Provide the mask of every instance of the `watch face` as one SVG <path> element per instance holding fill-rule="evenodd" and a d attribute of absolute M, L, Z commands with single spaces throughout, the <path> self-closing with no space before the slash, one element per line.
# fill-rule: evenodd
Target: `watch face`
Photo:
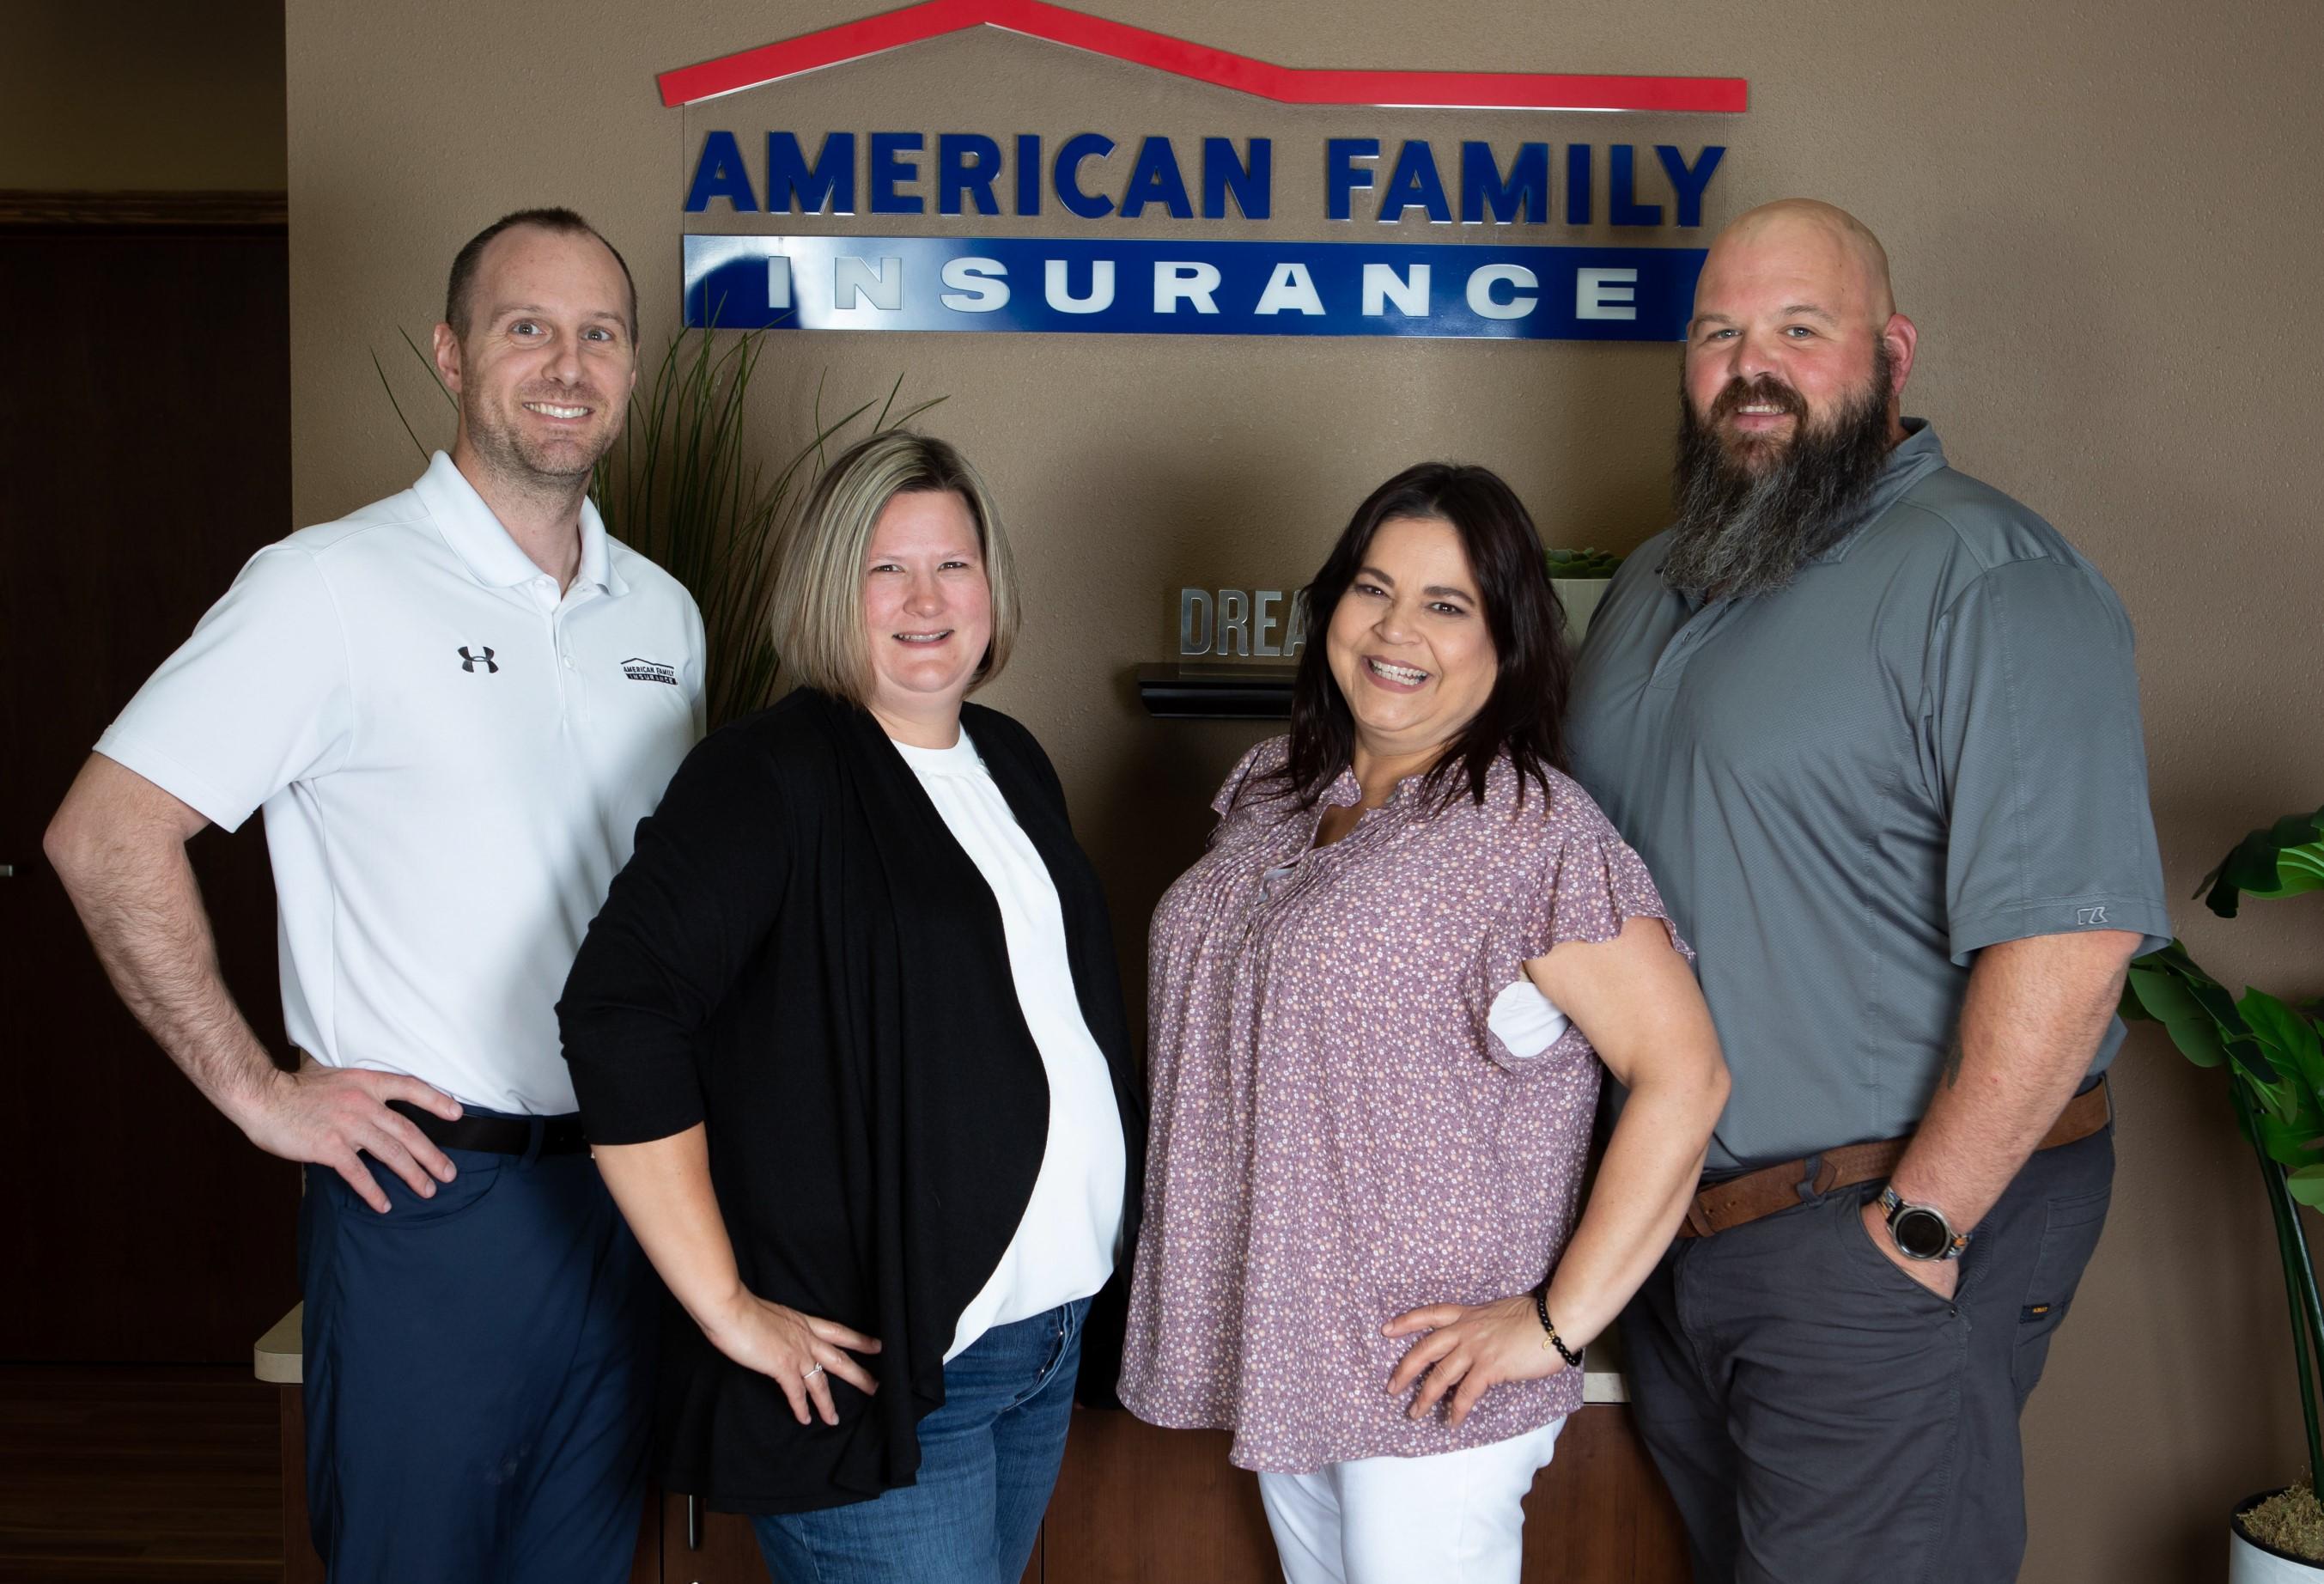
<path fill-rule="evenodd" d="M 1940 1257 L 1950 1245 L 1950 1237 L 1942 1218 L 1930 1209 L 1914 1207 L 1902 1209 L 1891 1222 L 1892 1234 L 1901 1250 L 1914 1258 L 1932 1259 Z"/>

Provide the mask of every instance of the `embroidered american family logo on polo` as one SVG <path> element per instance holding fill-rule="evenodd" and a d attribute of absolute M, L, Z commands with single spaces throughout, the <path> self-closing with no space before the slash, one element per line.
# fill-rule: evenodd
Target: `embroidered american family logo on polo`
<path fill-rule="evenodd" d="M 679 683 L 676 668 L 663 662 L 632 656 L 620 663 L 623 675 L 632 681 L 664 683 L 675 687 Z"/>

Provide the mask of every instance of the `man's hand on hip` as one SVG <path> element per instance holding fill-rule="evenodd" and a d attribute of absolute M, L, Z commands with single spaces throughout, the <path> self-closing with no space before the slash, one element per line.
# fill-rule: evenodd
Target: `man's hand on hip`
<path fill-rule="evenodd" d="M 275 1071 L 247 1104 L 235 1108 L 234 1118 L 258 1147 L 289 1160 L 332 1167 L 374 1211 L 387 1213 L 391 1202 L 359 1156 L 361 1151 L 395 1173 L 422 1198 L 433 1197 L 438 1181 L 451 1182 L 456 1169 L 410 1119 L 388 1108 L 387 1102 L 400 1099 L 450 1121 L 463 1114 L 458 1101 L 414 1078 L 360 1069 L 329 1067 L 304 1056 L 296 1071 Z"/>
<path fill-rule="evenodd" d="M 1877 1199 L 1864 1204 L 1861 1213 L 1866 1230 L 1875 1247 L 1913 1279 L 1950 1303 L 1955 1298 L 1960 1269 L 1958 1260 L 1915 1260 L 1905 1255 L 1896 1246 Z"/>

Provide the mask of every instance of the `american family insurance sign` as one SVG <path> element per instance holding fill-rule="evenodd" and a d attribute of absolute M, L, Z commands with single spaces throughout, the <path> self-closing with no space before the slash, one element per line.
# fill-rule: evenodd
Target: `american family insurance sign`
<path fill-rule="evenodd" d="M 1693 243 L 1727 148 L 1720 142 L 1511 141 L 1509 116 L 1576 111 L 1738 116 L 1747 107 L 1740 79 L 1289 69 L 1031 0 L 928 0 L 924 4 L 666 73 L 658 81 L 665 106 L 690 107 L 683 249 L 687 325 L 756 329 L 1669 340 L 1681 338 L 1704 250 Z M 784 97 L 748 91 L 963 30 L 990 26 L 1283 105 L 1457 111 L 1477 122 L 1475 136 L 1331 135 L 1295 147 L 1250 134 L 1142 135 L 1114 127 L 1049 136 L 996 125 L 971 132 L 916 127 L 906 109 L 852 125 L 771 125 Z M 800 217 L 855 221 L 862 234 L 799 234 Z M 1036 222 L 1046 235 L 979 234 L 982 221 Z M 914 235 L 878 235 L 891 216 Z M 1587 229 L 1591 245 L 1559 241 Z"/>

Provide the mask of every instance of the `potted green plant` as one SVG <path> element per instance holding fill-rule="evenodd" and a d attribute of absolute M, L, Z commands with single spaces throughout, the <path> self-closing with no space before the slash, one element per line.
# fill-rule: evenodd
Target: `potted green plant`
<path fill-rule="evenodd" d="M 1591 617 L 1622 560 L 1622 557 L 1591 548 L 1579 550 L 1548 549 L 1545 552 L 1553 586 L 1565 611 L 1569 641 L 1578 645 L 1585 633 Z"/>
<path fill-rule="evenodd" d="M 2319 1381 L 2324 1379 L 2324 1308 L 2299 1206 L 2324 1207 L 2324 1022 L 2316 1003 L 2294 1004 L 2253 987 L 2235 997 L 2174 940 L 2170 946 L 2132 962 L 2122 1004 L 2125 1017 L 2160 1022 L 2178 1049 L 2198 1066 L 2225 1070 L 2233 1111 L 2263 1172 L 2285 1283 L 2311 1483 L 2324 1466 L 2324 1432 L 2319 1432 Z M 2231 1584 L 2318 1584 L 2324 1579 L 2324 1514 L 2310 1484 L 2255 1496 L 2239 1504 L 2230 1518 Z M 2272 900 L 2324 889 L 2324 808 L 2312 814 L 2292 814 L 2245 838 L 2202 882 L 2206 905 L 2222 919 L 2236 917 L 2243 896 Z"/>

